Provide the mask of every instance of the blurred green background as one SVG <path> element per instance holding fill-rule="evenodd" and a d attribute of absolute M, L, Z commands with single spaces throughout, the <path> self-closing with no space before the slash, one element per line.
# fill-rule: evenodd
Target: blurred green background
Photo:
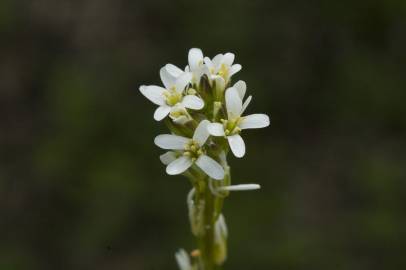
<path fill-rule="evenodd" d="M 153 136 L 166 131 L 165 126 L 152 120 L 154 106 L 138 92 L 139 84 L 160 84 L 158 70 L 165 63 L 186 66 L 188 48 L 199 47 L 210 57 L 220 52 L 234 52 L 243 69 L 235 78 L 247 81 L 249 93 L 255 96 L 248 113 L 261 112 L 271 115 L 272 121 L 270 128 L 246 132 L 247 155 L 241 160 L 230 157 L 234 183 L 257 182 L 264 188 L 256 192 L 233 193 L 226 202 L 225 211 L 230 233 L 227 269 L 343 269 L 347 270 L 406 269 L 406 218 L 405 214 L 406 176 L 406 1 L 241 1 L 166 1 L 94 0 L 72 1 L 36 0 L 1 0 L 0 8 L 0 270 L 41 269 L 177 269 L 173 254 L 180 246 L 191 250 L 195 246 L 189 229 L 185 199 L 190 186 L 185 178 L 167 176 L 157 156 L 163 152 L 153 145 Z"/>

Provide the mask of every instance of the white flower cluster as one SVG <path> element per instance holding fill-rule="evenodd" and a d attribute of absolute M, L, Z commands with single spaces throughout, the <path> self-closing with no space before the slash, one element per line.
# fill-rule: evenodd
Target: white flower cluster
<path fill-rule="evenodd" d="M 200 49 L 194 48 L 189 51 L 188 58 L 188 65 L 183 70 L 169 63 L 160 69 L 160 76 L 164 87 L 152 85 L 139 87 L 141 93 L 152 102 L 158 106 L 154 114 L 154 119 L 158 121 L 165 119 L 172 133 L 160 135 L 155 138 L 155 144 L 161 148 L 169 151 L 159 157 L 163 163 L 167 165 L 166 172 L 171 175 L 181 174 L 196 166 L 213 179 L 222 180 L 225 176 L 225 169 L 221 162 L 221 156 L 230 149 L 235 156 L 241 158 L 245 153 L 245 143 L 241 136 L 241 130 L 267 127 L 270 123 L 269 117 L 264 114 L 254 114 L 243 116 L 244 112 L 252 99 L 251 95 L 244 100 L 247 87 L 245 82 L 240 80 L 231 86 L 231 77 L 242 68 L 240 64 L 233 64 L 235 57 L 233 53 L 218 54 L 212 59 L 205 57 Z M 258 185 L 241 185 L 228 190 L 257 189 Z"/>

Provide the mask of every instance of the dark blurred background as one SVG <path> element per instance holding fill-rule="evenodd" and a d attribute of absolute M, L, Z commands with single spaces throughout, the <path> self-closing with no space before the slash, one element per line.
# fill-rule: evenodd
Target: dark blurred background
<path fill-rule="evenodd" d="M 271 115 L 272 123 L 268 129 L 246 131 L 247 155 L 241 160 L 230 158 L 234 183 L 257 182 L 264 188 L 257 192 L 233 193 L 226 202 L 225 211 L 230 233 L 227 269 L 337 269 L 406 269 L 406 218 L 405 214 L 406 176 L 406 1 L 241 1 L 165 1 L 95 0 L 73 1 L 35 0 L 1 0 L 0 8 L 0 270 L 35 269 L 177 269 L 173 254 L 179 247 L 191 249 L 195 246 L 189 228 L 185 199 L 190 186 L 185 178 L 167 176 L 157 156 L 163 152 L 153 145 L 153 136 L 166 131 L 165 126 L 152 120 L 154 106 L 138 92 L 140 84 L 159 84 L 159 68 L 166 63 L 186 66 L 188 48 L 199 47 L 210 57 L 220 52 L 234 52 L 243 69 L 235 78 L 247 81 L 249 92 L 255 96 L 248 112 L 262 112 Z"/>

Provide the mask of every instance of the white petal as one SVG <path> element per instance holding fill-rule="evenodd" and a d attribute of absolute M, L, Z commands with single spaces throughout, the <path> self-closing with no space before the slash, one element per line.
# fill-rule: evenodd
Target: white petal
<path fill-rule="evenodd" d="M 168 71 L 166 67 L 167 66 L 165 66 L 160 69 L 160 77 L 166 89 L 168 89 L 175 85 L 176 77 L 171 75 Z"/>
<path fill-rule="evenodd" d="M 163 93 L 167 90 L 163 88 L 158 86 L 152 86 L 154 85 L 148 86 L 144 86 L 144 85 L 139 87 L 140 92 L 148 99 L 152 102 L 157 105 L 164 105 L 165 103 L 165 98 L 163 94 Z"/>
<path fill-rule="evenodd" d="M 202 69 L 201 72 L 202 70 L 202 75 L 205 75 L 203 74 L 207 75 L 208 78 L 211 79 L 212 74 L 211 74 L 208 66 L 207 65 L 203 65 Z"/>
<path fill-rule="evenodd" d="M 192 120 L 190 119 L 186 116 L 182 115 L 176 118 L 171 117 L 171 118 L 173 121 L 175 123 L 179 125 L 183 125 Z"/>
<path fill-rule="evenodd" d="M 237 134 L 236 135 L 228 136 L 227 138 L 231 149 L 234 155 L 239 158 L 243 157 L 245 154 L 245 144 L 241 136 Z"/>
<path fill-rule="evenodd" d="M 239 64 L 234 64 L 236 65 L 232 65 L 230 69 L 229 74 L 230 77 L 242 69 L 242 66 Z"/>
<path fill-rule="evenodd" d="M 195 110 L 199 110 L 203 108 L 204 106 L 204 101 L 200 98 L 194 95 L 188 95 L 183 98 L 182 103 L 184 107 Z"/>
<path fill-rule="evenodd" d="M 193 82 L 200 82 L 200 78 L 205 74 L 207 74 L 207 67 L 203 65 L 197 69 L 193 71 L 193 79 L 192 77 Z"/>
<path fill-rule="evenodd" d="M 190 139 L 185 137 L 169 134 L 163 134 L 155 137 L 154 143 L 159 147 L 163 149 L 172 150 L 183 150 L 185 145 Z"/>
<path fill-rule="evenodd" d="M 196 165 L 212 178 L 218 180 L 222 180 L 224 177 L 224 170 L 223 168 L 218 162 L 211 158 L 206 155 L 201 155 L 196 161 Z"/>
<path fill-rule="evenodd" d="M 168 73 L 175 78 L 179 77 L 180 75 L 184 73 L 184 71 L 176 66 L 172 64 L 167 64 L 165 67 Z"/>
<path fill-rule="evenodd" d="M 167 165 L 173 161 L 176 160 L 177 156 L 175 152 L 169 151 L 165 153 L 161 155 L 160 154 L 160 159 L 163 164 L 166 165 Z"/>
<path fill-rule="evenodd" d="M 231 87 L 226 90 L 225 98 L 228 117 L 230 119 L 240 116 L 242 108 L 242 101 L 236 89 L 232 87 Z"/>
<path fill-rule="evenodd" d="M 222 61 L 222 60 L 224 56 L 223 54 L 219 54 L 215 56 L 212 60 L 213 63 L 216 68 L 217 68 L 221 65 Z"/>
<path fill-rule="evenodd" d="M 183 73 L 183 74 L 179 76 L 176 80 L 175 84 L 176 86 L 176 90 L 178 93 L 182 93 L 186 86 L 190 83 L 192 78 L 192 74 L 190 73 Z"/>
<path fill-rule="evenodd" d="M 202 120 L 197 127 L 194 132 L 193 139 L 194 140 L 201 146 L 204 145 L 210 134 L 209 133 L 207 127 L 210 122 L 207 120 Z"/>
<path fill-rule="evenodd" d="M 218 190 L 223 191 L 241 191 L 252 190 L 256 190 L 261 188 L 261 186 L 257 184 L 241 184 L 239 185 L 234 185 L 219 187 Z"/>
<path fill-rule="evenodd" d="M 241 80 L 240 80 L 234 84 L 233 87 L 237 90 L 239 95 L 241 99 L 242 100 L 243 100 L 246 92 L 246 89 L 247 87 L 245 82 Z"/>
<path fill-rule="evenodd" d="M 190 157 L 182 156 L 178 158 L 170 163 L 166 168 L 166 170 L 167 174 L 171 175 L 175 175 L 180 174 L 187 170 L 193 163 Z"/>
<path fill-rule="evenodd" d="M 215 69 L 214 63 L 212 61 L 209 57 L 204 57 L 204 62 L 209 70 L 210 73 L 212 69 Z"/>
<path fill-rule="evenodd" d="M 236 56 L 232 53 L 228 53 L 224 54 L 224 55 L 221 62 L 224 64 L 228 65 L 226 66 L 231 66 L 234 61 L 235 57 Z"/>
<path fill-rule="evenodd" d="M 154 118 L 156 121 L 160 121 L 166 117 L 169 113 L 171 109 L 171 107 L 165 105 L 161 105 L 163 106 L 160 106 L 156 109 L 154 114 Z"/>
<path fill-rule="evenodd" d="M 188 61 L 190 68 L 192 71 L 198 69 L 199 67 L 203 62 L 203 54 L 201 50 L 202 49 L 195 48 L 193 48 L 189 50 L 188 59 Z"/>
<path fill-rule="evenodd" d="M 207 126 L 209 134 L 213 136 L 223 136 L 225 135 L 224 130 L 224 128 L 222 124 L 218 123 L 211 123 Z"/>
<path fill-rule="evenodd" d="M 245 116 L 239 125 L 239 127 L 242 129 L 248 129 L 263 128 L 269 126 L 270 122 L 269 117 L 265 114 L 252 114 L 250 115 Z"/>
<path fill-rule="evenodd" d="M 241 112 L 242 115 L 250 103 L 252 99 L 252 98 L 251 94 L 245 101 L 243 104 Z"/>

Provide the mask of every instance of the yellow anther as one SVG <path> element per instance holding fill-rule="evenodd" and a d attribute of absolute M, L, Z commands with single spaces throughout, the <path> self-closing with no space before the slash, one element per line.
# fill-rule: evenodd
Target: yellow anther
<path fill-rule="evenodd" d="M 177 89 L 173 86 L 162 94 L 165 96 L 167 104 L 171 106 L 173 106 L 180 102 L 182 98 L 182 95 L 175 90 Z"/>

